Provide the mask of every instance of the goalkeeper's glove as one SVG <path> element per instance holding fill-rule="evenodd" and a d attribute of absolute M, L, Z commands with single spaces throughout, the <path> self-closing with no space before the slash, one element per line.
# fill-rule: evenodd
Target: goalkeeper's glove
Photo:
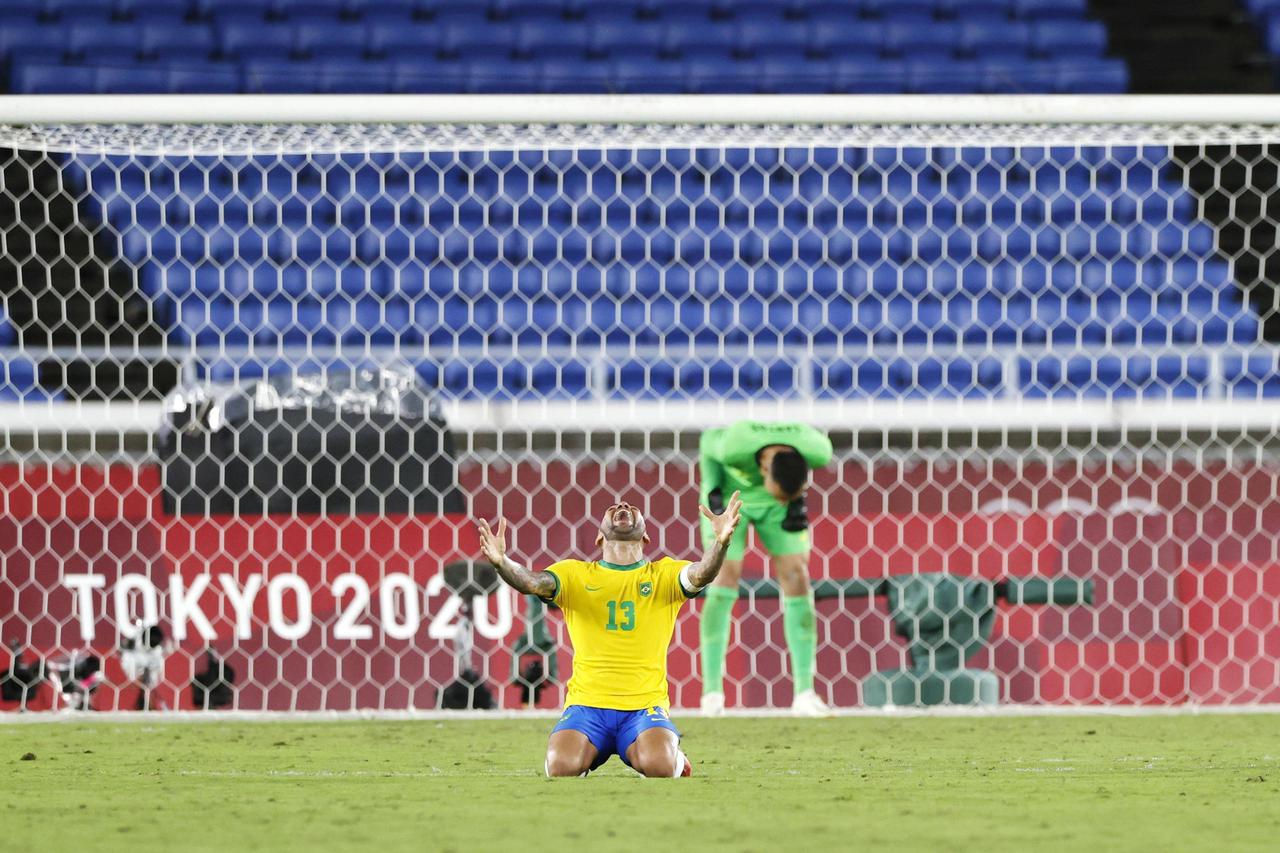
<path fill-rule="evenodd" d="M 802 494 L 787 505 L 787 513 L 781 524 L 783 530 L 789 532 L 800 532 L 808 529 L 809 523 L 805 501 L 805 496 Z"/>
<path fill-rule="evenodd" d="M 724 512 L 725 506 L 723 494 L 720 487 L 716 487 L 708 493 L 707 500 L 708 507 L 713 513 L 720 514 Z"/>

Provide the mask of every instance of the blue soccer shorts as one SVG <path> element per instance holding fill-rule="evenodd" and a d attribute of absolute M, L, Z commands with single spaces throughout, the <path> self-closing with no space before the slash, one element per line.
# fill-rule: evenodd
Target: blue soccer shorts
<path fill-rule="evenodd" d="M 667 710 L 659 706 L 638 710 L 625 711 L 577 705 L 567 707 L 551 733 L 567 730 L 578 731 L 585 735 L 598 752 L 591 768 L 593 770 L 604 764 L 612 754 L 617 754 L 627 766 L 631 766 L 627 758 L 627 751 L 642 731 L 654 728 L 668 729 L 680 737 L 680 732 L 672 722 Z"/>

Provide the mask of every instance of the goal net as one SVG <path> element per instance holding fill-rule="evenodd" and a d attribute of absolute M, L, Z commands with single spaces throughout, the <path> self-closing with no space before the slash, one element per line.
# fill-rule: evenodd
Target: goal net
<path fill-rule="evenodd" d="M 813 472 L 808 504 L 819 692 L 841 708 L 912 704 L 1163 705 L 1280 702 L 1280 581 L 1277 431 L 1280 426 L 1276 251 L 1277 126 L 1273 101 L 1043 98 L 237 99 L 71 99 L 16 103 L 0 133 L 0 639 L 13 646 L 0 708 L 330 710 L 558 706 L 573 665 L 561 614 L 500 586 L 478 561 L 473 519 L 508 519 L 514 557 L 535 569 L 572 555 L 594 560 L 598 517 L 619 498 L 646 510 L 656 554 L 697 559 L 700 433 L 744 419 L 806 422 L 831 436 L 836 458 Z M 793 671 L 773 562 L 753 531 L 724 666 L 729 707 L 789 706 Z M 674 707 L 697 707 L 702 693 L 699 626 L 703 600 L 683 609 L 667 663 Z"/>

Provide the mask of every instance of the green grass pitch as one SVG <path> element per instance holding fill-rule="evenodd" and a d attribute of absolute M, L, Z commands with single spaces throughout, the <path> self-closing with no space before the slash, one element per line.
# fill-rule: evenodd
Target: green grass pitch
<path fill-rule="evenodd" d="M 0 725 L 0 850 L 583 850 L 1018 850 L 1280 850 L 1280 717 L 1259 714 L 1220 716 L 1069 716 L 966 718 L 680 719 L 696 776 L 689 780 L 642 780 L 614 761 L 588 779 L 546 780 L 541 765 L 549 719 L 319 722 L 113 723 L 88 721 L 42 725 Z"/>

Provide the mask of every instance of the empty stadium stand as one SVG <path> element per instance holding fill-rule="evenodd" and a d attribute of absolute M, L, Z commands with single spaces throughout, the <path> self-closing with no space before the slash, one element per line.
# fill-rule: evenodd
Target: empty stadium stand
<path fill-rule="evenodd" d="M 663 0 L 604 2 L 521 0 L 350 0 L 346 2 L 251 0 L 173 2 L 24 0 L 6 5 L 0 32 L 0 62 L 7 70 L 8 88 L 16 93 L 399 92 L 687 92 L 1121 92 L 1128 86 L 1125 63 L 1107 55 L 1107 32 L 1080 0 L 781 0 L 742 3 Z"/>
<path fill-rule="evenodd" d="M 820 397 L 1199 397 L 1272 388 L 1250 360 L 1216 361 L 1205 350 L 1257 343 L 1259 321 L 1241 300 L 1207 225 L 1195 222 L 1195 198 L 1164 174 L 1166 149 L 1090 150 L 906 150 L 762 152 L 697 150 L 684 158 L 645 151 L 608 151 L 609 170 L 582 169 L 580 154 L 552 151 L 531 161 L 498 152 L 473 163 L 453 155 L 371 155 L 226 162 L 68 164 L 101 207 L 177 349 L 217 354 L 199 362 L 215 379 L 291 367 L 286 351 L 383 348 L 414 358 L 430 386 L 467 397 L 697 396 L 788 397 L 810 388 Z M 743 174 L 755 177 L 754 190 L 743 193 Z"/>
<path fill-rule="evenodd" d="M 154 162 L 66 158 L 65 170 L 86 219 L 111 225 L 97 250 L 137 271 L 137 284 L 172 353 L 193 357 L 201 375 L 221 379 L 296 368 L 305 352 L 373 348 L 413 360 L 427 384 L 451 395 L 490 399 L 680 396 L 874 398 L 1088 398 L 1280 396 L 1277 364 L 1242 348 L 1259 342 L 1259 318 L 1243 301 L 1213 234 L 1163 149 L 1092 151 L 818 150 L 804 163 L 766 152 L 698 151 L 660 163 L 653 152 L 609 152 L 613 184 L 575 168 L 569 153 L 550 151 L 532 165 L 492 153 L 487 164 L 443 154 Z M 1108 54 L 1109 34 L 1080 0 L 884 0 L 736 2 L 725 0 L 464 0 L 190 0 L 15 0 L 0 27 L 0 59 L 16 92 L 1115 92 L 1127 89 L 1127 65 Z M 8 388 L 39 388 L 12 363 Z M 1123 175 L 1104 161 L 1128 161 Z"/>

